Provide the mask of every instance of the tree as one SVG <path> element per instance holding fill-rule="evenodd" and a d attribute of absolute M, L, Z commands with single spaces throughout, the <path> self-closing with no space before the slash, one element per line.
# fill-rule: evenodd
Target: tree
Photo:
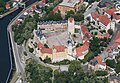
<path fill-rule="evenodd" d="M 46 48 L 49 48 L 47 44 L 44 44 L 45 49 Z"/>
<path fill-rule="evenodd" d="M 51 58 L 48 57 L 48 56 L 42 61 L 45 63 L 51 63 Z"/>
<path fill-rule="evenodd" d="M 52 73 L 52 69 L 48 67 L 43 66 L 39 64 L 33 59 L 29 59 L 27 62 L 27 64 L 25 68 L 26 78 L 27 76 L 27 81 L 30 83 L 51 83 Z"/>
<path fill-rule="evenodd" d="M 120 71 L 120 64 L 119 62 L 116 66 L 115 72 L 116 71 L 118 74 Z"/>
<path fill-rule="evenodd" d="M 115 68 L 116 66 L 116 64 L 114 60 L 106 60 L 107 67 L 108 66 L 112 67 L 110 68 Z"/>
<path fill-rule="evenodd" d="M 29 52 L 33 53 L 34 49 L 29 47 Z"/>
<path fill-rule="evenodd" d="M 75 14 L 74 17 L 75 21 L 83 21 L 84 19 L 84 15 L 81 13 L 77 14 Z"/>
<path fill-rule="evenodd" d="M 113 30 L 111 29 L 109 29 L 108 32 L 111 36 L 113 34 Z"/>
<path fill-rule="evenodd" d="M 97 71 L 95 72 L 97 76 L 105 76 L 109 74 L 105 71 Z"/>
<path fill-rule="evenodd" d="M 69 17 L 74 17 L 74 11 L 71 10 L 67 12 L 67 16 L 66 14 L 65 17 L 66 21 Z"/>
<path fill-rule="evenodd" d="M 75 60 L 71 62 L 68 70 L 70 71 L 68 72 L 75 73 L 75 72 L 78 73 L 82 71 L 82 70 L 80 61 L 77 61 Z"/>

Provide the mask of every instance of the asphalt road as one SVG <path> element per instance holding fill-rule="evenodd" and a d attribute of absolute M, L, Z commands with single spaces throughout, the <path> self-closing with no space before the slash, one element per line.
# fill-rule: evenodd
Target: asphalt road
<path fill-rule="evenodd" d="M 96 11 L 97 6 L 98 2 L 95 2 L 87 8 L 84 14 L 85 17 L 89 15 L 91 13 Z"/>

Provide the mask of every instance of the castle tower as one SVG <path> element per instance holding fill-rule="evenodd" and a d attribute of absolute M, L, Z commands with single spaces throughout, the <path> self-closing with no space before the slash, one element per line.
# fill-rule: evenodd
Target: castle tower
<path fill-rule="evenodd" d="M 75 22 L 74 24 L 74 18 L 70 17 L 69 19 L 68 17 L 68 33 L 70 34 L 74 34 L 75 24 L 74 26 Z"/>

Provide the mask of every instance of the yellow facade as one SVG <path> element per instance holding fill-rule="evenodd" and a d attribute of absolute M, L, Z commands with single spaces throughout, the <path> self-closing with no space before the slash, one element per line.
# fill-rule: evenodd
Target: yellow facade
<path fill-rule="evenodd" d="M 53 49 L 53 53 L 52 54 L 46 53 L 41 53 L 41 56 L 40 56 L 42 59 L 43 60 L 47 57 L 49 57 L 52 61 L 53 62 L 57 62 L 61 61 L 65 59 L 67 59 L 68 53 L 67 54 L 67 49 L 66 47 L 64 52 L 56 52 L 56 49 Z"/>

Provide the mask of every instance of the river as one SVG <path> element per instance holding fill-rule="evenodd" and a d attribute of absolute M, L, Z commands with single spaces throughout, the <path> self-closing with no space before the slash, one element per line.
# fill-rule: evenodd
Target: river
<path fill-rule="evenodd" d="M 6 83 L 7 78 L 11 67 L 10 57 L 9 50 L 9 44 L 7 43 L 9 43 L 7 35 L 7 27 L 9 23 L 22 9 L 18 9 L 18 10 L 10 14 L 2 19 L 0 19 L 0 83 Z M 35 2 L 36 1 L 38 0 L 29 0 L 31 1 L 27 2 L 27 6 Z M 7 1 L 9 0 L 5 0 L 3 1 Z"/>

